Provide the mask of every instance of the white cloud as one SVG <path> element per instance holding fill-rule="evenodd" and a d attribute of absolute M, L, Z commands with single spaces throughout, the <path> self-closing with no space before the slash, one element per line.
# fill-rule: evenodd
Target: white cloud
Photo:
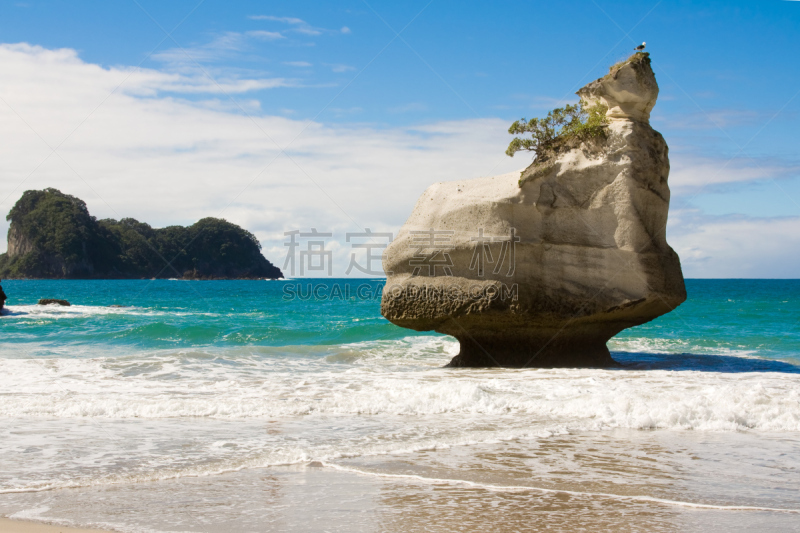
<path fill-rule="evenodd" d="M 774 278 L 800 278 L 800 217 L 757 218 L 741 216 L 707 217 L 688 211 L 671 212 L 668 227 L 668 240 L 680 257 L 685 278 L 755 278 L 759 277 Z"/>
<path fill-rule="evenodd" d="M 719 158 L 681 154 L 671 155 L 671 167 L 669 183 L 674 196 L 688 196 L 707 191 L 718 191 L 739 184 L 761 180 L 786 178 L 800 174 L 800 164 L 783 161 L 767 159 L 755 159 L 747 157 Z"/>
<path fill-rule="evenodd" d="M 261 30 L 246 31 L 246 35 L 257 39 L 264 40 L 273 40 L 282 39 L 286 37 L 278 32 L 274 32 Z"/>
<path fill-rule="evenodd" d="M 263 20 L 274 21 L 292 25 L 309 25 L 303 20 L 298 18 L 290 17 L 281 17 L 266 15 L 252 15 L 247 18 L 254 20 Z"/>
<path fill-rule="evenodd" d="M 151 56 L 154 60 L 169 64 L 175 64 L 180 65 L 185 64 L 204 63 L 218 61 L 229 58 L 244 49 L 246 45 L 246 35 L 236 32 L 227 32 L 213 38 L 210 42 L 202 45 L 171 48 L 155 53 Z"/>
<path fill-rule="evenodd" d="M 0 59 L 7 74 L 0 82 L 0 87 L 6 88 L 2 94 L 9 94 L 26 101 L 33 97 L 26 93 L 37 94 L 47 87 L 49 96 L 49 105 L 75 105 L 88 110 L 91 96 L 99 92 L 111 93 L 114 89 L 126 95 L 152 97 L 166 92 L 189 94 L 234 94 L 280 87 L 297 86 L 295 81 L 282 78 L 244 79 L 224 78 L 212 79 L 201 70 L 187 70 L 190 74 L 139 68 L 117 67 L 105 69 L 97 65 L 82 62 L 75 51 L 70 49 L 51 50 L 23 43 L 0 45 Z M 61 114 L 68 113 L 64 108 L 54 112 Z"/>
<path fill-rule="evenodd" d="M 310 26 L 300 26 L 290 30 L 295 32 L 307 35 L 316 36 L 322 34 L 322 30 L 314 28 Z"/>
<path fill-rule="evenodd" d="M 329 34 L 336 33 L 348 34 L 352 31 L 347 27 L 343 27 L 339 30 L 333 30 L 315 27 L 302 19 L 294 17 L 283 17 L 268 15 L 252 15 L 247 18 L 254 20 L 278 22 L 290 26 L 289 31 L 306 35 L 315 36 L 321 35 L 325 33 Z"/>
<path fill-rule="evenodd" d="M 368 125 L 337 126 L 260 114 L 249 117 L 225 107 L 223 99 L 197 103 L 162 95 L 164 90 L 213 90 L 194 78 L 153 70 L 137 70 L 129 76 L 124 68 L 107 69 L 81 60 L 74 50 L 49 50 L 27 45 L 1 45 L 0 60 L 5 72 L 0 81 L 0 94 L 13 110 L 0 101 L 0 158 L 3 162 L 3 178 L 0 182 L 0 213 L 5 214 L 24 190 L 54 187 L 84 199 L 96 217 L 133 217 L 158 226 L 190 223 L 205 216 L 222 216 L 255 232 L 264 244 L 265 255 L 282 266 L 285 253 L 283 232 L 294 229 L 333 231 L 343 244 L 346 232 L 367 228 L 395 232 L 407 217 L 422 190 L 434 182 L 511 171 L 524 164 L 503 155 L 507 139 L 505 120 L 489 119 L 442 122 L 407 128 L 377 129 Z M 342 244 L 337 261 L 339 273 L 347 267 L 350 247 Z M 52 147 L 65 141 L 54 156 L 38 134 Z M 7 223 L 1 222 L 0 234 L 7 232 Z M 279 151 L 292 142 L 285 156 Z"/>
<path fill-rule="evenodd" d="M 290 66 L 305 68 L 308 68 L 314 66 L 310 63 L 305 61 L 290 61 L 288 62 L 284 62 L 283 64 Z"/>
<path fill-rule="evenodd" d="M 5 214 L 24 190 L 54 187 L 85 200 L 95 217 L 133 217 L 159 227 L 171 224 L 188 224 L 206 216 L 222 216 L 252 231 L 263 241 L 265 256 L 282 267 L 285 254 L 283 231 L 315 228 L 336 234 L 335 274 L 342 274 L 349 262 L 350 247 L 344 242 L 345 233 L 365 229 L 397 232 L 423 190 L 434 182 L 505 173 L 519 169 L 528 159 L 505 157 L 507 120 L 471 119 L 383 129 L 364 124 L 334 125 L 260 114 L 257 100 L 245 104 L 251 118 L 229 107 L 225 98 L 193 102 L 166 95 L 164 91 L 211 92 L 218 91 L 200 78 L 150 69 L 104 68 L 81 60 L 73 49 L 50 50 L 25 44 L 0 45 L 0 63 L 5 67 L 0 82 L 0 100 L 0 158 L 3 162 L 3 178 L 0 182 L 0 214 Z M 796 277 L 800 256 L 800 218 L 705 217 L 696 212 L 671 211 L 668 238 L 681 256 L 687 277 Z M 718 168 L 716 160 L 674 156 L 671 185 L 675 191 L 689 192 Z M 788 164 L 749 166 L 739 159 L 712 184 L 748 181 L 787 171 Z M 245 91 L 249 80 L 234 80 L 227 89 Z M 0 236 L 8 230 L 4 217 L 0 217 Z M 55 156 L 39 136 L 51 146 L 62 144 Z M 292 143 L 285 155 L 279 149 Z"/>
<path fill-rule="evenodd" d="M 343 64 L 326 64 L 326 66 L 329 66 L 333 72 L 338 73 L 342 73 L 356 70 L 355 67 Z"/>

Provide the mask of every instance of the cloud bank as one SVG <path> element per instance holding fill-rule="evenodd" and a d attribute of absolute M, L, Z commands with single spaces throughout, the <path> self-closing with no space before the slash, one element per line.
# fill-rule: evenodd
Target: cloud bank
<path fill-rule="evenodd" d="M 188 224 L 205 216 L 221 216 L 251 230 L 262 240 L 267 257 L 281 265 L 286 251 L 283 232 L 296 229 L 334 232 L 334 239 L 345 243 L 345 233 L 365 229 L 394 231 L 401 225 L 420 193 L 433 182 L 510 171 L 525 163 L 503 156 L 506 122 L 496 119 L 443 122 L 382 131 L 369 125 L 329 126 L 322 123 L 245 113 L 226 98 L 200 102 L 181 98 L 182 94 L 208 93 L 210 97 L 281 85 L 279 81 L 232 80 L 215 83 L 208 79 L 145 69 L 105 68 L 81 61 L 74 50 L 51 50 L 24 44 L 0 45 L 0 60 L 7 70 L 0 84 L 0 148 L 4 164 L 4 178 L 0 184 L 0 211 L 7 212 L 24 190 L 54 187 L 84 199 L 97 217 L 133 217 L 155 225 Z M 337 263 L 343 273 L 350 259 L 342 244 L 331 243 L 332 249 L 341 248 Z M 5 221 L 0 231 L 7 232 Z"/>
<path fill-rule="evenodd" d="M 83 61 L 74 49 L 47 49 L 27 44 L 0 44 L 4 74 L 0 82 L 0 155 L 4 163 L 0 191 L 0 210 L 5 215 L 24 190 L 53 187 L 82 198 L 97 217 L 133 217 L 157 226 L 192 223 L 205 216 L 221 216 L 254 232 L 263 243 L 265 256 L 281 267 L 286 253 L 284 232 L 295 230 L 333 232 L 328 248 L 334 252 L 334 274 L 344 274 L 351 250 L 345 240 L 347 231 L 398 231 L 422 191 L 433 182 L 500 174 L 526 166 L 527 157 L 506 158 L 507 121 L 496 118 L 444 121 L 388 129 L 369 124 L 334 125 L 261 114 L 258 102 L 245 93 L 293 85 L 285 78 L 248 79 L 231 76 L 212 80 L 203 72 L 114 67 L 106 68 Z M 670 213 L 669 239 L 683 259 L 685 274 L 690 277 L 797 277 L 800 218 L 707 217 L 689 210 Z M 785 175 L 795 169 L 777 165 L 754 166 L 734 159 L 720 172 L 722 161 L 674 156 L 672 184 L 675 195 L 694 195 L 700 189 Z M 290 26 L 301 26 L 302 21 L 264 18 Z M 3 219 L 0 230 L 4 235 L 9 225 Z M 281 39 L 264 32 L 259 38 Z"/>

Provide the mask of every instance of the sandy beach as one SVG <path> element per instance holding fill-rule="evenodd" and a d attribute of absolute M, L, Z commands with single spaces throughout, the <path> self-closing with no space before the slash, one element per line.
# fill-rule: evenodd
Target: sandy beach
<path fill-rule="evenodd" d="M 0 531 L 4 533 L 111 533 L 107 530 L 76 528 L 44 524 L 35 522 L 9 519 L 0 517 Z"/>
<path fill-rule="evenodd" d="M 740 435 L 708 438 L 689 434 L 676 439 L 659 432 L 622 431 L 607 437 L 591 433 L 559 437 L 537 444 L 508 443 L 422 452 L 413 457 L 401 456 L 343 459 L 336 462 L 249 469 L 219 475 L 1 495 L 0 512 L 28 519 L 92 526 L 128 533 L 159 531 L 228 532 L 424 532 L 479 531 L 494 532 L 554 530 L 635 531 L 669 533 L 683 531 L 795 531 L 799 511 L 793 503 L 791 475 L 779 479 L 775 470 L 759 463 L 759 450 L 776 446 L 789 455 L 794 445 Z M 0 522 L 0 531 L 40 533 L 101 530 L 73 529 L 5 519 Z M 713 475 L 720 458 L 734 456 L 739 462 L 739 469 Z M 746 486 L 763 475 L 773 478 L 757 487 Z"/>

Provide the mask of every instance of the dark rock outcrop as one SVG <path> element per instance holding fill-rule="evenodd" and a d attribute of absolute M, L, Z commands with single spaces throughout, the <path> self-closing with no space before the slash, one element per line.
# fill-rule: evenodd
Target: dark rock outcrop
<path fill-rule="evenodd" d="M 241 227 L 221 219 L 205 218 L 188 227 L 174 226 L 158 229 L 130 218 L 119 220 L 98 220 L 90 214 L 84 201 L 54 189 L 26 191 L 9 213 L 8 252 L 0 256 L 0 276 L 11 278 L 82 279 L 180 278 L 186 275 L 191 279 L 275 279 L 283 277 L 282 272 L 261 255 L 260 244 L 254 235 Z"/>
<path fill-rule="evenodd" d="M 66 300 L 62 299 L 41 299 L 38 301 L 38 305 L 52 305 L 67 306 L 71 306 L 70 302 Z"/>
<path fill-rule="evenodd" d="M 396 238 L 387 249 L 383 262 L 387 277 L 381 305 L 382 315 L 397 325 L 421 331 L 433 330 L 457 337 L 461 350 L 449 366 L 565 367 L 614 365 L 605 343 L 623 329 L 642 324 L 674 309 L 687 298 L 679 258 L 666 242 L 666 226 L 670 194 L 667 182 L 669 170 L 668 149 L 663 137 L 649 126 L 649 115 L 659 91 L 647 54 L 638 54 L 577 92 L 588 105 L 606 105 L 608 123 L 603 137 L 569 145 L 544 162 L 537 159 L 526 171 L 488 178 L 434 184 L 422 196 Z"/>

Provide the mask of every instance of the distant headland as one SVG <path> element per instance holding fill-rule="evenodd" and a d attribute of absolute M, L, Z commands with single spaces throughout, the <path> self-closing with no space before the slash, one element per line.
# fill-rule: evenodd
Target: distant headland
<path fill-rule="evenodd" d="M 52 188 L 26 191 L 10 211 L 6 219 L 10 221 L 7 253 L 0 255 L 0 278 L 71 279 L 121 279 L 164 278 L 203 279 L 283 279 L 283 273 L 262 255 L 259 242 L 252 233 L 232 223 L 216 218 L 204 218 L 189 227 L 175 226 L 157 229 L 131 218 L 98 220 L 89 213 L 84 201 Z"/>

